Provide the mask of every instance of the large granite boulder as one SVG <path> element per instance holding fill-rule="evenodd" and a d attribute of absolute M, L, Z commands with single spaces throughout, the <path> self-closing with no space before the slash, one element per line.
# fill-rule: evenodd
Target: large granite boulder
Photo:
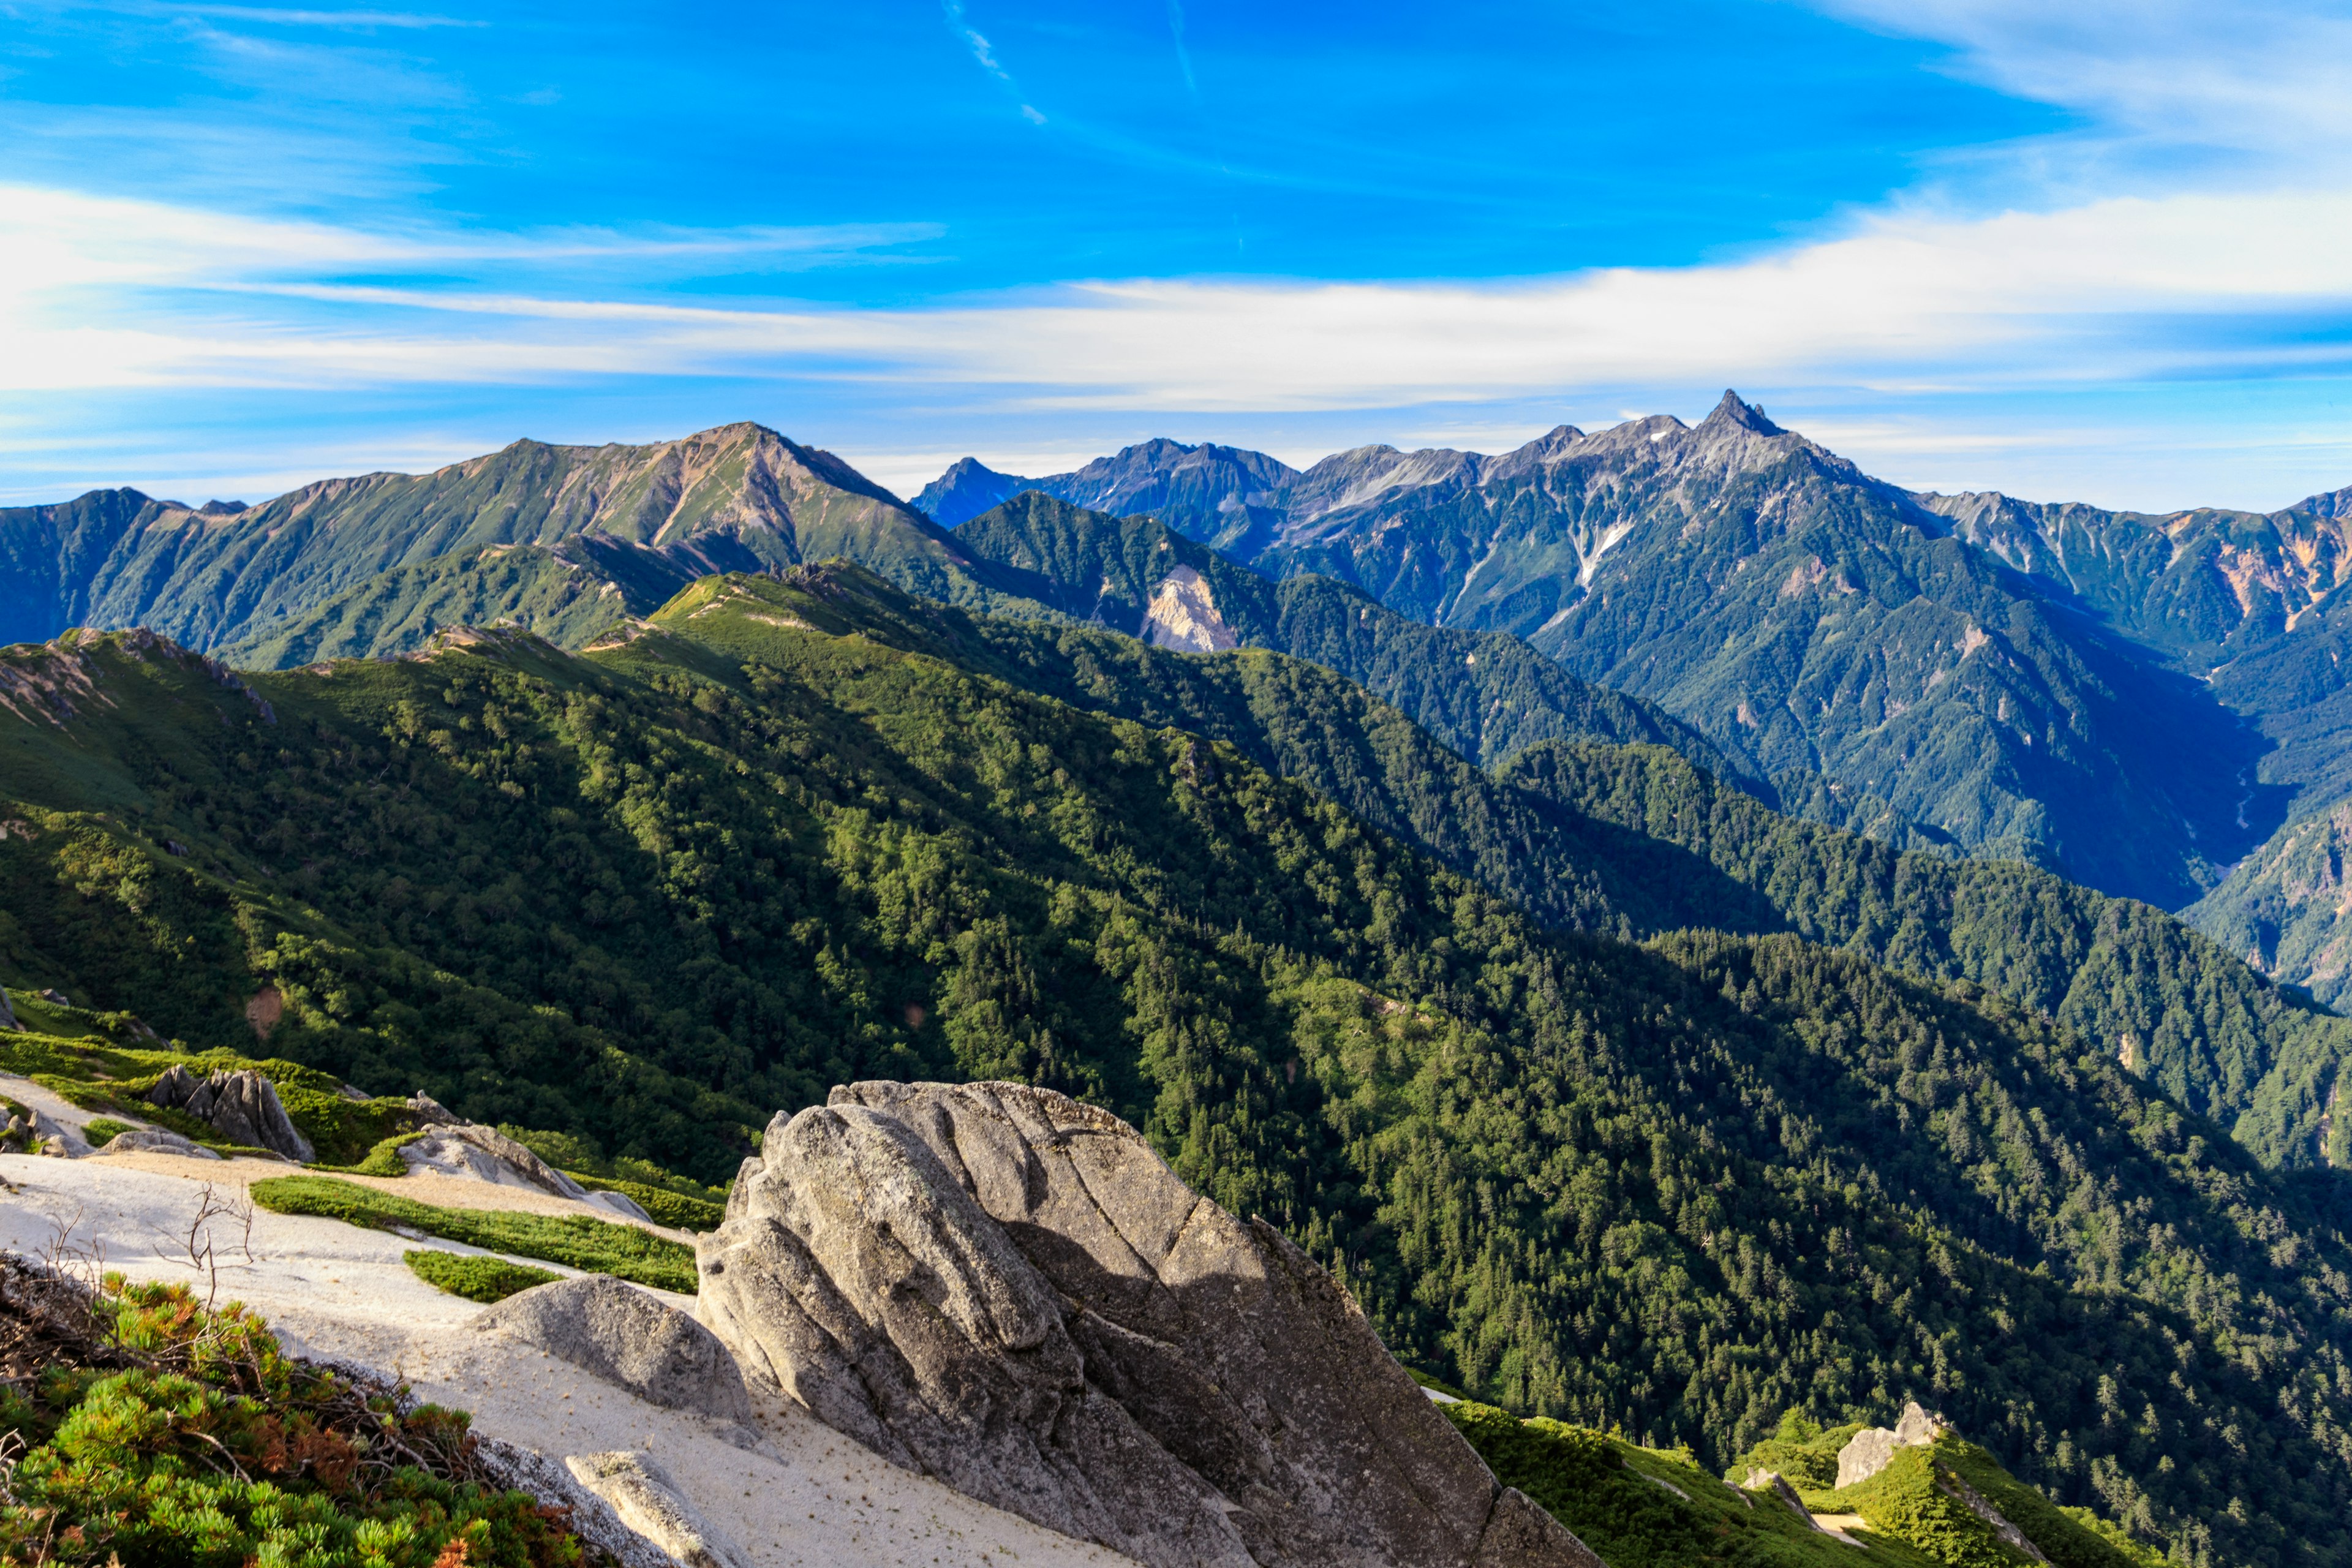
<path fill-rule="evenodd" d="M 256 1069 L 216 1070 L 202 1079 L 175 1064 L 146 1093 L 150 1103 L 183 1111 L 214 1127 L 228 1142 L 245 1147 L 265 1149 L 298 1163 L 309 1163 L 316 1157 L 311 1144 L 291 1122 L 271 1082 Z"/>
<path fill-rule="evenodd" d="M 721 1228 L 699 1239 L 699 1312 L 751 1375 L 772 1381 L 828 1423 L 892 1460 L 1036 1522 L 1160 1566 L 1414 1563 L 1419 1568 L 1599 1568 L 1575 1536 L 1494 1476 L 1387 1352 L 1342 1288 L 1270 1226 L 1240 1220 L 1188 1189 L 1134 1130 L 1108 1114 L 1028 1086 L 866 1083 L 835 1090 L 830 1105 L 776 1119 L 737 1183 Z"/>
<path fill-rule="evenodd" d="M 1836 1486 L 1841 1489 L 1864 1481 L 1880 1473 L 1899 1448 L 1930 1446 L 1949 1428 L 1944 1417 L 1927 1412 L 1915 1401 L 1907 1403 L 1895 1428 L 1867 1428 L 1856 1434 L 1839 1452 Z"/>
<path fill-rule="evenodd" d="M 590 1274 L 525 1289 L 487 1309 L 472 1321 L 476 1330 L 510 1335 L 653 1405 L 699 1414 L 719 1421 L 748 1426 L 753 1421 L 753 1408 L 732 1355 L 703 1324 L 644 1290 L 606 1275 Z"/>

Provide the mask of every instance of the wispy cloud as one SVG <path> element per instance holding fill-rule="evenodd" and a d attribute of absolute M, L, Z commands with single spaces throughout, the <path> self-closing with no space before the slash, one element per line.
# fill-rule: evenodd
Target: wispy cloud
<path fill-rule="evenodd" d="M 964 43 L 974 59 L 983 70 L 1003 86 L 1018 105 L 1021 114 L 1034 124 L 1046 124 L 1046 117 L 1024 98 L 1018 84 L 1010 72 L 999 60 L 989 39 L 968 21 L 962 0 L 941 0 L 942 9 L 950 27 Z"/>
<path fill-rule="evenodd" d="M 1507 285 L 1109 280 L 897 311 L 753 307 L 682 299 L 551 293 L 530 287 L 455 288 L 426 279 L 457 260 L 841 243 L 839 237 L 785 231 L 701 236 L 389 236 L 39 192 L 0 191 L 0 238 L 13 263 L 0 288 L 0 388 L 219 383 L 276 384 L 514 381 L 586 374 L 744 374 L 970 385 L 1032 408 L 1297 410 L 1400 406 L 1706 378 L 1913 391 L 2057 386 L 2150 378 L 2352 371 L 2352 194 L 2335 191 L 2126 200 L 1977 220 L 1880 216 L 1846 236 L 1732 266 L 1596 271 Z"/>
<path fill-rule="evenodd" d="M 138 15 L 191 16 L 275 26 L 364 29 L 389 28 L 395 29 L 477 28 L 488 26 L 487 21 L 421 13 L 371 10 L 342 11 L 197 4 L 144 5 L 133 8 Z"/>

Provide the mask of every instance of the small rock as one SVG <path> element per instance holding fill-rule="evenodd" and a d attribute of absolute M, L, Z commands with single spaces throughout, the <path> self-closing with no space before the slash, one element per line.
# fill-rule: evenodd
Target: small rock
<path fill-rule="evenodd" d="M 1928 1446 L 1951 1429 L 1944 1417 L 1926 1412 L 1916 1401 L 1907 1402 L 1895 1428 L 1869 1428 L 1859 1433 L 1840 1451 L 1837 1487 L 1841 1489 L 1871 1479 L 1882 1470 L 1898 1448 Z"/>
<path fill-rule="evenodd" d="M 620 1450 L 567 1458 L 564 1464 L 575 1479 L 607 1502 L 625 1524 L 667 1552 L 685 1568 L 752 1568 L 742 1551 L 705 1520 L 666 1470 L 648 1454 L 640 1450 Z"/>
<path fill-rule="evenodd" d="M 164 1129 L 142 1127 L 130 1129 L 117 1135 L 98 1152 L 101 1153 L 135 1152 L 160 1152 L 192 1158 L 216 1160 L 222 1158 L 216 1152 L 195 1143 L 183 1135 Z"/>

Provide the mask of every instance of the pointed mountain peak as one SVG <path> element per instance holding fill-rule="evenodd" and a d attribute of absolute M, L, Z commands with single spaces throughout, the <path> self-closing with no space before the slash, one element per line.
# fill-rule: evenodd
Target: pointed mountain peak
<path fill-rule="evenodd" d="M 1737 426 L 1762 436 L 1776 436 L 1785 432 L 1769 419 L 1761 408 L 1743 401 L 1734 390 L 1727 389 L 1722 398 L 1699 427 L 1703 429 L 1728 425 Z"/>

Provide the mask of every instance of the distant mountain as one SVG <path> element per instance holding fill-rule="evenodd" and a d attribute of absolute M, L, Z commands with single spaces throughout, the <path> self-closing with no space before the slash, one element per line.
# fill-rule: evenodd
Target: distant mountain
<path fill-rule="evenodd" d="M 1773 788 L 1752 760 L 1707 738 L 1654 704 L 1579 679 L 1514 637 L 1429 626 L 1390 610 L 1358 590 L 1317 575 L 1271 581 L 1148 517 L 1118 518 L 1038 493 L 1025 493 L 957 529 L 954 538 L 976 560 L 997 567 L 1007 603 L 968 595 L 972 607 L 1019 611 L 1024 599 L 1075 621 L 1130 635 L 1154 645 L 1202 652 L 1243 646 L 1267 648 L 1315 662 L 1365 686 L 1471 761 L 1490 765 L 1539 741 L 1566 738 L 1665 745 L 1706 769 L 1769 796 Z"/>
<path fill-rule="evenodd" d="M 1069 473 L 1033 479 L 996 473 L 967 457 L 919 494 L 915 504 L 950 529 L 1024 491 L 1033 490 L 1087 508 L 1117 515 L 1149 513 L 1186 537 L 1246 556 L 1269 543 L 1281 513 L 1274 503 L 1277 493 L 1299 477 L 1295 470 L 1263 453 L 1210 444 L 1190 446 L 1161 438 L 1128 447 Z"/>
<path fill-rule="evenodd" d="M 1728 395 L 1698 427 L 1658 416 L 1590 435 L 1565 426 L 1503 457 L 1371 447 L 1337 454 L 1252 495 L 1237 559 L 1276 577 L 1317 574 L 1356 586 L 1393 611 L 1435 626 L 1519 636 L 1582 680 L 1649 700 L 1768 773 L 1817 775 L 1973 853 L 2027 858 L 2104 889 L 2175 908 L 2199 897 L 2278 819 L 2278 801 L 2256 786 L 2263 742 L 2193 679 L 1956 531 L 1953 521 Z M 1156 442 L 1078 471 L 1122 474 L 1122 497 L 1154 495 L 1143 465 L 1160 464 L 1172 499 L 1188 449 Z M 1204 517 L 1163 504 L 1154 516 L 1197 539 Z"/>
<path fill-rule="evenodd" d="M 531 603 L 562 601 L 547 582 L 522 587 L 519 564 L 498 569 L 517 595 L 504 600 L 484 584 L 452 584 L 445 557 L 593 536 L 664 558 L 653 574 L 685 581 L 712 571 L 772 568 L 810 559 L 853 555 L 920 591 L 947 595 L 970 565 L 946 533 L 829 453 L 801 446 L 759 425 L 737 424 L 647 446 L 562 447 L 530 441 L 420 476 L 383 473 L 320 481 L 251 508 L 196 510 L 124 490 L 95 492 L 62 505 L 0 510 L 0 642 L 44 640 L 69 626 L 147 626 L 202 650 L 234 645 L 281 650 L 304 643 L 344 652 L 397 652 L 356 636 L 355 626 L 422 623 L 427 599 L 514 618 Z M 534 574 L 589 569 L 583 559 L 530 558 Z M 439 562 L 427 580 L 372 584 L 371 578 Z M 360 596 L 304 628 L 288 626 L 352 593 Z M 601 574 L 623 591 L 637 568 Z"/>

